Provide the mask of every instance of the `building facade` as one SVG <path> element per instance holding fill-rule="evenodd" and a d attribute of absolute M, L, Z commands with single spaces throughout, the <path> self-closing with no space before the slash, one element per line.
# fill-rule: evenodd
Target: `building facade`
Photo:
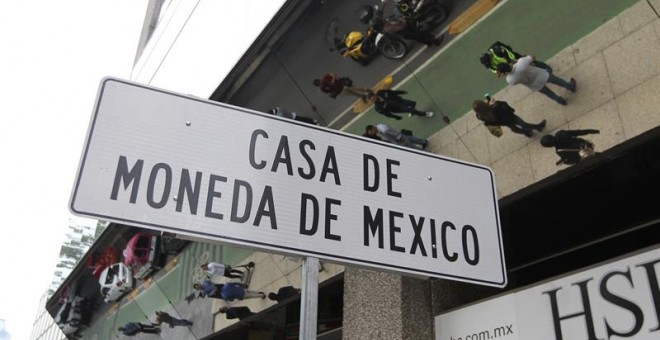
<path fill-rule="evenodd" d="M 41 297 L 32 329 L 30 340 L 63 340 L 67 339 L 59 327 L 54 321 L 53 317 L 45 308 L 47 302 L 51 295 L 50 288 Z"/>

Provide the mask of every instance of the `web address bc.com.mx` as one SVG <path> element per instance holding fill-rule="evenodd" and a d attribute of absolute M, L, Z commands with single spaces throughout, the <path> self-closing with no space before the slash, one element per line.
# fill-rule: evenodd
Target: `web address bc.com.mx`
<path fill-rule="evenodd" d="M 508 335 L 514 334 L 513 323 L 508 325 L 501 326 L 488 330 L 484 330 L 470 334 L 465 335 L 456 337 L 450 336 L 448 340 L 483 340 L 496 339 L 505 340 Z"/>

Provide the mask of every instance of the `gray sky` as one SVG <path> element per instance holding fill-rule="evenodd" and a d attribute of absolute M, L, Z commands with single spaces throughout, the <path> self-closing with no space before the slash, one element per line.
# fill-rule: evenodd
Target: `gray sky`
<path fill-rule="evenodd" d="M 0 77 L 0 155 L 2 162 L 0 169 L 0 211 L 3 215 L 0 240 L 0 267 L 2 274 L 0 285 L 0 316 L 13 339 L 29 339 L 39 299 L 51 281 L 64 233 L 72 215 L 68 211 L 67 204 L 99 83 L 102 77 L 110 75 L 122 78 L 129 78 L 146 8 L 147 0 L 106 0 L 100 1 L 78 0 L 57 1 L 45 0 L 9 0 L 0 2 Z"/>
<path fill-rule="evenodd" d="M 3 274 L 0 283 L 0 316 L 13 339 L 29 339 L 41 296 L 51 282 L 64 234 L 72 218 L 79 224 L 95 225 L 96 221 L 72 216 L 68 209 L 68 202 L 100 81 L 106 75 L 129 80 L 148 0 L 72 0 L 62 1 L 40 0 L 7 0 L 0 3 L 0 155 L 2 162 L 0 169 L 0 209 L 3 219 L 0 241 L 0 268 Z M 164 68 L 159 68 L 158 79 L 146 84 L 170 90 L 204 97 L 209 95 L 280 7 L 285 0 L 253 0 L 231 1 L 204 0 L 195 3 L 195 20 L 190 21 L 170 52 Z M 210 31 L 222 32 L 220 43 L 210 44 L 202 38 Z M 195 56 L 196 72 L 191 72 L 189 67 L 182 74 L 180 65 L 190 64 L 192 52 Z"/>

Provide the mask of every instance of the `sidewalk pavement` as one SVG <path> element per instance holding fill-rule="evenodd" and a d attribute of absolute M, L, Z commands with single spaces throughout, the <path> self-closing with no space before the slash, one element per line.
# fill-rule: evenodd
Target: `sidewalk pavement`
<path fill-rule="evenodd" d="M 422 137 L 428 137 L 447 126 L 443 121 L 443 116 L 448 116 L 452 122 L 471 110 L 472 102 L 483 97 L 484 92 L 494 94 L 506 87 L 506 82 L 502 79 L 495 77 L 480 64 L 479 57 L 494 41 L 504 41 L 520 53 L 530 53 L 542 60 L 547 61 L 569 46 L 596 30 L 608 21 L 635 5 L 646 0 L 568 0 L 501 0 L 495 8 L 462 33 L 450 39 L 419 67 L 413 70 L 405 60 L 394 75 L 396 89 L 408 91 L 408 97 L 416 101 L 419 109 L 423 111 L 433 111 L 437 114 L 433 118 L 415 117 L 394 121 L 386 118 L 372 110 L 362 113 L 341 129 L 346 132 L 361 135 L 366 125 L 382 122 L 384 118 L 392 128 L 407 128 Z"/>
<path fill-rule="evenodd" d="M 596 144 L 596 152 L 601 152 L 660 125 L 660 34 L 660 0 L 641 0 L 591 33 L 561 51 L 547 61 L 553 68 L 556 74 L 565 79 L 577 78 L 577 93 L 571 93 L 550 84 L 551 89 L 567 99 L 568 106 L 560 106 L 541 93 L 534 93 L 522 85 L 508 86 L 492 97 L 508 102 L 525 121 L 532 123 L 547 119 L 547 126 L 543 133 L 538 133 L 531 139 L 504 128 L 504 135 L 499 138 L 492 136 L 476 118 L 474 112 L 470 111 L 430 137 L 430 151 L 437 154 L 489 166 L 495 173 L 498 197 L 506 196 L 555 173 L 566 166 L 554 164 L 558 158 L 553 149 L 542 147 L 539 142 L 540 136 L 561 129 L 579 129 L 592 128 L 600 130 L 600 134 L 585 136 Z"/>
<path fill-rule="evenodd" d="M 546 133 L 561 129 L 597 128 L 601 130 L 601 134 L 586 136 L 596 144 L 597 151 L 601 152 L 660 124 L 660 54 L 660 19 L 646 1 L 642 1 L 610 20 L 596 30 L 547 60 L 557 74 L 564 78 L 576 77 L 578 84 L 577 94 L 558 90 L 559 94 L 566 96 L 569 105 L 562 107 L 539 93 L 533 93 L 523 86 L 508 87 L 493 96 L 509 102 L 526 121 L 534 123 L 547 118 Z M 565 166 L 555 166 L 556 157 L 554 150 L 541 147 L 539 140 L 543 134 L 538 134 L 532 139 L 511 132 L 505 127 L 503 137 L 496 138 L 475 118 L 474 112 L 470 111 L 430 137 L 430 151 L 437 154 L 489 166 L 495 171 L 499 198 L 503 197 L 555 173 Z M 275 293 L 279 287 L 290 285 L 301 287 L 301 262 L 278 255 L 256 252 L 243 261 L 254 261 L 256 265 L 249 289 Z M 224 303 L 214 299 L 212 310 L 214 314 L 214 330 L 218 331 L 236 322 L 215 311 Z M 255 312 L 275 304 L 270 300 L 251 299 L 232 303 L 232 305 L 245 305 Z M 326 264 L 319 278 L 320 282 L 344 271 L 344 266 Z M 660 11 L 660 0 L 649 0 L 654 7 Z"/>

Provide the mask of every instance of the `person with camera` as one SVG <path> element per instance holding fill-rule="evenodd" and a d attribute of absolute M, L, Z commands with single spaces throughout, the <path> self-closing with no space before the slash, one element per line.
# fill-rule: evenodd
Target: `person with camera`
<path fill-rule="evenodd" d="M 486 100 L 475 100 L 472 107 L 475 112 L 478 119 L 484 123 L 491 133 L 498 137 L 501 135 L 501 128 L 499 134 L 497 129 L 492 129 L 492 127 L 498 127 L 505 126 L 509 128 L 512 132 L 524 135 L 531 138 L 533 135 L 533 130 L 542 131 L 546 125 L 546 121 L 544 120 L 537 124 L 532 124 L 525 122 L 522 118 L 515 114 L 515 110 L 504 101 L 498 101 L 486 95 Z"/>
<path fill-rule="evenodd" d="M 559 130 L 553 135 L 547 135 L 542 137 L 540 141 L 541 145 L 549 148 L 554 146 L 556 154 L 560 157 L 560 160 L 556 162 L 556 165 L 564 164 L 569 165 L 577 164 L 585 158 L 595 154 L 595 146 L 591 141 L 578 137 L 581 136 L 591 134 L 598 134 L 601 132 L 596 129 L 584 129 L 582 130 Z"/>

